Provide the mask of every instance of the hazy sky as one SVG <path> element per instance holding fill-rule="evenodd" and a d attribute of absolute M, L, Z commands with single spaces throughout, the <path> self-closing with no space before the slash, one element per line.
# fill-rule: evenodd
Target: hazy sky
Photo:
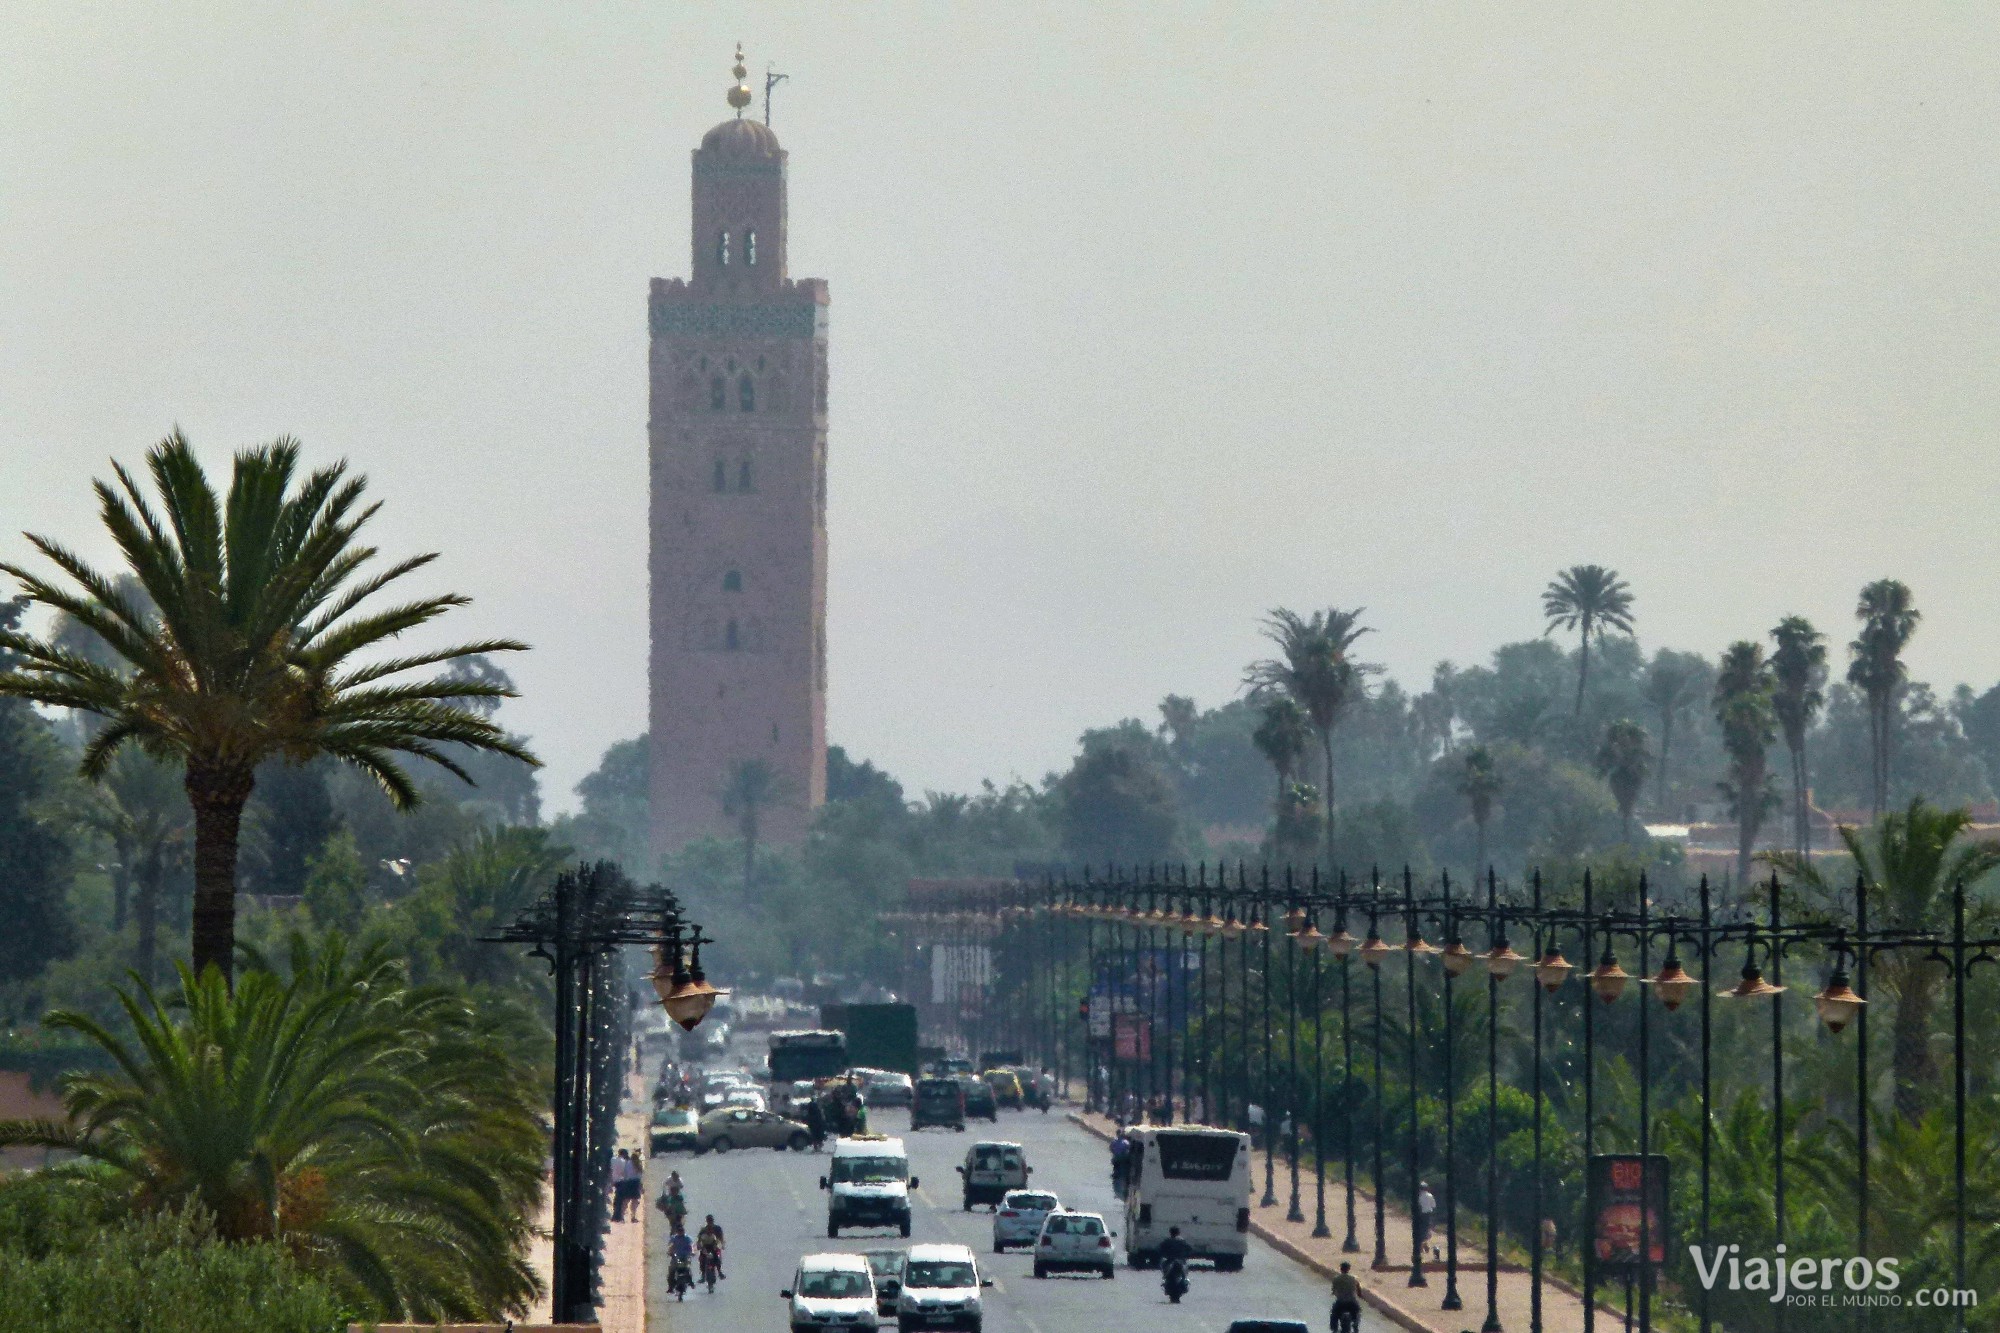
<path fill-rule="evenodd" d="M 12 0 L 0 46 L 0 552 L 21 559 L 24 527 L 65 535 L 101 555 L 86 483 L 179 424 L 210 454 L 291 432 L 316 460 L 349 457 L 388 501 L 376 534 L 389 552 L 442 549 L 436 584 L 474 595 L 455 632 L 530 639 L 506 719 L 535 738 L 557 807 L 607 744 L 644 728 L 646 279 L 686 272 L 689 152 L 724 107 L 732 42 L 786 72 L 774 125 L 791 155 L 791 272 L 831 282 L 831 736 L 922 790 L 1060 767 L 1082 728 L 1151 709 L 1170 690 L 1213 705 L 1233 694 L 1268 607 L 1367 606 L 1371 652 L 1407 683 L 1541 629 L 1537 593 L 1559 565 L 1606 562 L 1633 583 L 1642 640 L 1710 651 L 1802 611 L 1846 643 L 1855 589 L 1881 574 L 1911 582 L 1927 618 L 1910 654 L 1917 674 L 1943 684 L 2000 679 L 1994 532 L 2000 249 L 2000 33 L 1986 5 L 865 5 L 63 3 Z"/>

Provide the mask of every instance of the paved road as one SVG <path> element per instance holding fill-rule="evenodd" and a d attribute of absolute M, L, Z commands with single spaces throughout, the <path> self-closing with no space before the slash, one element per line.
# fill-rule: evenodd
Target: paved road
<path fill-rule="evenodd" d="M 787 1329 L 786 1305 L 776 1293 L 788 1285 L 800 1255 L 830 1249 L 854 1252 L 927 1241 L 970 1244 L 995 1286 L 986 1293 L 985 1327 L 993 1333 L 1144 1330 L 1148 1333 L 1222 1333 L 1233 1318 L 1252 1316 L 1302 1318 L 1315 1330 L 1326 1328 L 1328 1302 L 1321 1277 L 1254 1241 L 1243 1272 L 1223 1275 L 1198 1265 L 1192 1276 L 1192 1290 L 1176 1308 L 1162 1295 L 1157 1274 L 1121 1268 L 1113 1282 L 1080 1275 L 1034 1280 L 1025 1253 L 991 1254 L 991 1214 L 960 1212 L 955 1171 L 969 1142 L 988 1137 L 1021 1142 L 1035 1168 L 1034 1185 L 1057 1192 L 1067 1205 L 1117 1218 L 1105 1147 L 1059 1114 L 1003 1112 L 997 1129 L 978 1121 L 963 1134 L 931 1130 L 904 1137 L 919 1181 L 912 1240 L 904 1243 L 893 1230 L 845 1233 L 835 1242 L 824 1236 L 825 1196 L 816 1186 L 828 1157 L 759 1150 L 693 1158 L 683 1153 L 657 1159 L 648 1167 L 649 1201 L 658 1194 L 667 1171 L 677 1167 L 686 1183 L 693 1224 L 712 1211 L 728 1232 L 727 1276 L 712 1297 L 699 1287 L 682 1303 L 666 1299 L 664 1246 L 650 1246 L 648 1286 L 651 1333 L 729 1333 Z M 870 1128 L 903 1135 L 908 1120 L 902 1111 L 875 1111 Z M 1371 1311 L 1363 1313 L 1365 1333 L 1387 1333 L 1391 1327 Z"/>

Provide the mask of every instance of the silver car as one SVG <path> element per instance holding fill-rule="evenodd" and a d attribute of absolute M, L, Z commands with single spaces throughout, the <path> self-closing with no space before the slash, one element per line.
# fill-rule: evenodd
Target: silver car
<path fill-rule="evenodd" d="M 1040 1233 L 1042 1224 L 1049 1214 L 1062 1208 L 1057 1196 L 1044 1191 L 1016 1190 L 1006 1194 L 993 1216 L 992 1245 L 995 1253 L 1004 1253 L 1011 1246 L 1033 1247 Z"/>

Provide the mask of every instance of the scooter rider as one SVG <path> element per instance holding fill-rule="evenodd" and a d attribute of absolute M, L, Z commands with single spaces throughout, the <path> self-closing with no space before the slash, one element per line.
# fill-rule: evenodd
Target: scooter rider
<path fill-rule="evenodd" d="M 706 1215 L 704 1224 L 697 1236 L 697 1246 L 704 1259 L 713 1261 L 718 1279 L 727 1278 L 720 1265 L 725 1244 L 724 1231 L 711 1215 Z"/>
<path fill-rule="evenodd" d="M 1179 1226 L 1171 1226 L 1167 1239 L 1160 1245 L 1158 1253 L 1162 1274 L 1163 1287 L 1171 1299 L 1178 1300 L 1178 1294 L 1186 1292 L 1188 1284 L 1188 1261 L 1193 1253 L 1192 1247 L 1181 1236 Z M 1177 1284 L 1180 1292 L 1174 1291 Z"/>
<path fill-rule="evenodd" d="M 1332 1305 L 1331 1314 L 1331 1327 L 1334 1333 L 1351 1333 L 1359 1327 L 1360 1309 L 1360 1282 L 1352 1273 L 1350 1264 L 1342 1261 L 1339 1272 L 1331 1280 Z"/>
<path fill-rule="evenodd" d="M 693 1253 L 693 1243 L 679 1223 L 674 1223 L 668 1245 L 670 1262 L 669 1277 L 669 1291 L 678 1291 L 682 1285 L 689 1287 L 693 1285 L 692 1267 Z"/>

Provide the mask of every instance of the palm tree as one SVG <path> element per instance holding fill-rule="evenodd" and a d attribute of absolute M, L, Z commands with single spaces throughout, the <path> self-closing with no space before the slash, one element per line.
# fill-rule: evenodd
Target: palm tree
<path fill-rule="evenodd" d="M 1771 674 L 1760 644 L 1753 641 L 1739 641 L 1731 645 L 1721 659 L 1712 699 L 1728 759 L 1728 775 L 1718 786 L 1726 796 L 1738 826 L 1737 884 L 1747 884 L 1752 850 L 1765 818 L 1777 800 L 1769 789 L 1768 748 L 1776 739 Z"/>
<path fill-rule="evenodd" d="M 1630 842 L 1633 812 L 1651 768 L 1650 738 L 1643 727 L 1629 719 L 1620 719 L 1608 725 L 1596 758 L 1597 770 L 1610 787 L 1621 815 L 1621 839 Z"/>
<path fill-rule="evenodd" d="M 399 809 L 417 805 L 420 793 L 396 756 L 424 758 L 470 782 L 443 747 L 457 745 L 539 761 L 466 703 L 506 696 L 497 684 L 445 677 L 393 683 L 389 678 L 475 654 L 523 649 L 506 639 L 362 662 L 357 657 L 469 601 L 447 593 L 360 615 L 361 604 L 436 558 L 425 554 L 367 572 L 377 552 L 359 537 L 379 505 L 362 505 L 365 481 L 340 463 L 296 479 L 299 445 L 288 438 L 237 454 L 227 498 L 218 495 L 185 439 L 177 432 L 147 454 L 161 508 L 157 512 L 123 465 L 113 465 L 117 484 L 96 483 L 101 519 L 153 606 L 147 610 L 64 545 L 32 533 L 28 539 L 75 586 L 60 586 L 12 565 L 0 564 L 30 598 L 96 634 L 119 658 L 116 667 L 93 662 L 48 638 L 0 631 L 0 646 L 24 659 L 0 676 L 0 693 L 96 715 L 105 720 L 84 747 L 80 769 L 92 781 L 103 778 L 114 755 L 127 743 L 181 765 L 194 824 L 193 964 L 232 974 L 239 830 L 260 762 L 279 755 L 295 762 L 326 753 L 369 772 Z"/>
<path fill-rule="evenodd" d="M 1887 808 L 1896 696 L 1908 673 L 1901 655 L 1921 619 L 1909 588 L 1898 580 L 1881 579 L 1864 586 L 1859 596 L 1855 615 L 1863 623 L 1857 638 L 1850 645 L 1851 660 L 1847 680 L 1863 691 L 1869 705 L 1871 754 L 1871 811 L 1879 819 Z"/>
<path fill-rule="evenodd" d="M 736 821 L 739 835 L 744 847 L 743 883 L 746 894 L 751 887 L 763 812 L 771 806 L 787 802 L 792 796 L 791 783 L 764 759 L 751 759 L 739 762 L 732 767 L 721 797 L 725 815 Z"/>
<path fill-rule="evenodd" d="M 1609 629 L 1631 634 L 1633 630 L 1632 606 L 1633 597 L 1628 585 L 1612 570 L 1598 565 L 1579 565 L 1560 572 L 1542 594 L 1548 634 L 1558 629 L 1579 631 L 1579 675 L 1573 716 L 1580 716 L 1587 680 L 1589 651 L 1593 635 L 1601 639 Z"/>
<path fill-rule="evenodd" d="M 1770 660 L 1774 685 L 1773 708 L 1790 756 L 1794 811 L 1794 847 L 1803 854 L 1810 851 L 1809 780 L 1805 749 L 1808 731 L 1824 703 L 1823 687 L 1827 673 L 1827 651 L 1823 637 L 1804 616 L 1786 616 L 1770 633 L 1776 645 Z"/>
<path fill-rule="evenodd" d="M 2000 866 L 2000 843 L 1965 839 L 1974 822 L 1968 809 L 1941 809 L 1916 798 L 1904 810 L 1890 812 L 1874 822 L 1866 834 L 1844 825 L 1837 830 L 1853 860 L 1870 903 L 1869 926 L 1909 932 L 1949 931 L 1955 884 L 1973 885 Z M 1921 950 L 1890 950 L 1872 960 L 1870 978 L 1896 1000 L 1892 1060 L 1897 1110 L 1906 1117 L 1920 1115 L 1927 1090 L 1935 1087 L 1939 1074 L 1931 1045 L 1932 1021 L 1944 986 L 1945 976 Z M 1821 906 L 1830 909 L 1840 905 L 1845 892 L 1828 882 L 1807 856 L 1778 852 L 1770 862 L 1821 894 Z"/>
<path fill-rule="evenodd" d="M 1296 777 L 1299 764 L 1312 737 L 1311 725 L 1305 713 L 1290 695 L 1272 695 L 1260 707 L 1260 719 L 1252 734 L 1253 744 L 1274 768 L 1277 780 L 1277 806 L 1283 806 Z"/>
<path fill-rule="evenodd" d="M 1647 672 L 1642 688 L 1643 698 L 1653 707 L 1660 721 L 1661 746 L 1659 759 L 1656 804 L 1663 815 L 1667 801 L 1671 742 L 1676 721 L 1695 703 L 1701 673 L 1698 658 L 1662 649 L 1655 657 Z"/>
<path fill-rule="evenodd" d="M 1494 802 L 1502 787 L 1502 781 L 1491 753 L 1485 746 L 1474 746 L 1464 752 L 1462 769 L 1456 783 L 1458 792 L 1467 799 L 1475 827 L 1476 845 L 1474 865 L 1474 879 L 1487 868 L 1487 830 Z"/>
<path fill-rule="evenodd" d="M 355 1306 L 383 1319 L 451 1320 L 520 1314 L 537 1287 L 524 1253 L 541 1188 L 540 1086 L 532 1064 L 459 992 L 409 987 L 398 964 L 377 950 L 350 957 L 337 937 L 314 952 L 294 939 L 289 980 L 259 966 L 248 968 L 232 993 L 220 970 L 181 969 L 179 994 L 167 1000 L 144 986 L 117 993 L 134 1036 L 128 1040 L 85 1014 L 54 1012 L 45 1022 L 84 1035 L 112 1058 L 112 1072 L 67 1075 L 63 1091 L 66 1119 L 0 1122 L 0 1144 L 66 1149 L 102 1165 L 144 1213 L 198 1204 L 225 1240 L 278 1239 L 334 1279 Z"/>
<path fill-rule="evenodd" d="M 1349 652 L 1356 641 L 1371 630 L 1358 624 L 1364 609 L 1315 611 L 1309 619 L 1280 607 L 1267 618 L 1263 632 L 1280 649 L 1281 657 L 1254 662 L 1246 674 L 1246 682 L 1255 692 L 1288 696 L 1305 715 L 1321 743 L 1323 778 L 1320 793 L 1325 829 L 1325 857 L 1329 872 L 1334 864 L 1335 791 L 1332 737 L 1351 704 L 1365 692 L 1365 675 L 1376 668 L 1353 660 Z"/>
<path fill-rule="evenodd" d="M 123 930 L 128 899 L 138 927 L 131 968 L 149 985 L 154 980 L 159 906 L 165 879 L 184 855 L 191 827 L 191 811 L 177 775 L 171 767 L 139 751 L 127 749 L 114 757 L 85 808 L 85 818 L 111 840 L 114 857 L 114 930 Z"/>

